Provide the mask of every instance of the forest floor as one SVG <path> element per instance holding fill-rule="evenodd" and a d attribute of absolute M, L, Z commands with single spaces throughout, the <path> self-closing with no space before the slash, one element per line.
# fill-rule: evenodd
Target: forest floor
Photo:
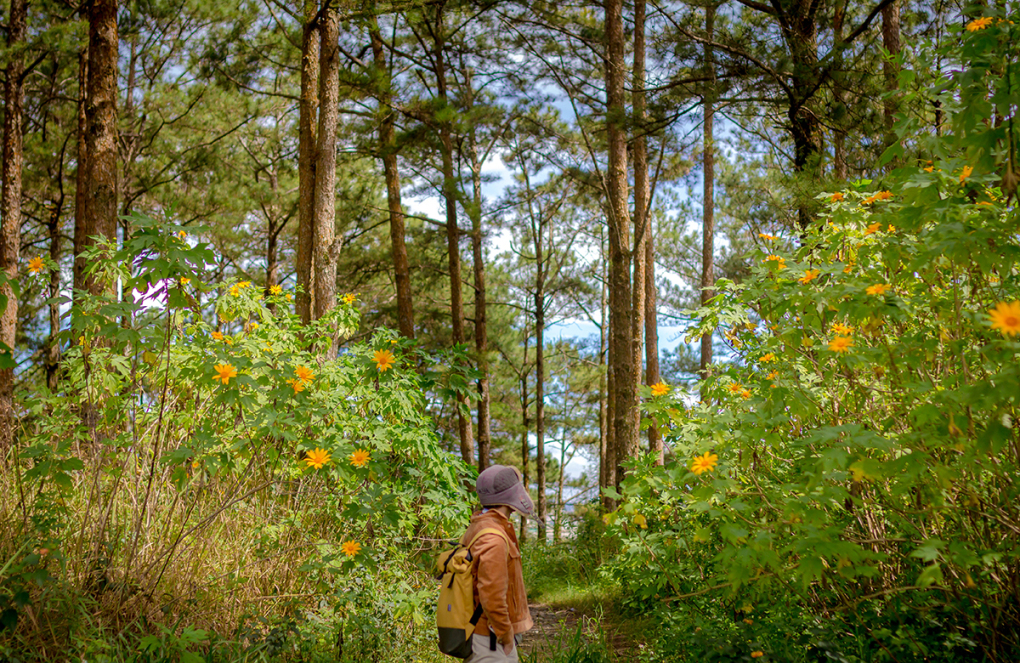
<path fill-rule="evenodd" d="M 557 663 L 562 660 L 609 661 L 616 663 L 629 663 L 638 661 L 644 644 L 633 624 L 615 611 L 610 601 L 602 602 L 593 596 L 580 603 L 573 601 L 554 601 L 532 604 L 530 609 L 534 624 L 533 629 L 527 632 L 521 646 L 522 660 L 540 663 Z M 589 653 L 582 658 L 575 658 L 581 650 Z"/>

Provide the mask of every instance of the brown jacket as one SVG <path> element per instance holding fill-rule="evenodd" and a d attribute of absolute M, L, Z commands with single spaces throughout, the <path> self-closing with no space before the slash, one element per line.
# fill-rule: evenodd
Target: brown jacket
<path fill-rule="evenodd" d="M 510 542 L 508 557 L 507 545 L 502 538 L 495 534 L 484 534 L 470 548 L 471 556 L 478 561 L 474 568 L 474 597 L 476 604 L 482 605 L 483 613 L 475 629 L 475 634 L 488 635 L 490 627 L 501 644 L 511 643 L 515 634 L 522 633 L 533 627 L 533 622 L 529 611 L 523 577 L 521 558 L 514 529 L 507 517 L 497 510 L 473 513 L 470 524 L 461 541 L 461 545 L 465 545 L 481 530 L 487 528 L 498 528 L 505 532 Z"/>

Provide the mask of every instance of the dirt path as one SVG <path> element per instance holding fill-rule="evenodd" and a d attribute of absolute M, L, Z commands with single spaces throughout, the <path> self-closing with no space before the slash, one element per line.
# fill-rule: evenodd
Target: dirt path
<path fill-rule="evenodd" d="M 534 625 L 533 629 L 527 632 L 521 647 L 522 652 L 530 656 L 533 652 L 546 653 L 554 650 L 561 642 L 565 644 L 571 640 L 576 631 L 580 616 L 571 608 L 557 608 L 544 604 L 537 604 L 529 606 Z"/>
<path fill-rule="evenodd" d="M 569 651 L 577 642 L 578 630 L 580 626 L 582 641 L 590 643 L 604 641 L 611 652 L 612 660 L 621 663 L 636 661 L 640 646 L 632 642 L 604 619 L 599 619 L 594 615 L 587 615 L 572 608 L 545 604 L 532 604 L 530 608 L 535 627 L 526 633 L 520 652 L 528 658 L 537 653 L 539 662 L 550 659 L 553 654 L 563 651 Z"/>

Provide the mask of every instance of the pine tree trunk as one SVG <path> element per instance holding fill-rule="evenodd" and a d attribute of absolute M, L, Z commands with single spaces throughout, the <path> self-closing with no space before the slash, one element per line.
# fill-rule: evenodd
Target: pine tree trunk
<path fill-rule="evenodd" d="M 711 46 L 705 45 L 705 59 L 710 78 L 704 102 L 703 177 L 703 234 L 702 257 L 701 292 L 700 302 L 703 307 L 715 294 L 711 289 L 714 284 L 714 131 L 714 104 L 715 64 Z M 702 379 L 708 377 L 713 352 L 712 343 L 713 332 L 702 334 L 699 370 Z M 708 40 L 712 40 L 716 7 L 710 4 L 706 9 L 706 33 Z"/>
<path fill-rule="evenodd" d="M 93 0 L 86 6 L 89 23 L 88 78 L 86 105 L 86 193 L 84 201 L 85 246 L 91 245 L 90 236 L 100 236 L 109 240 L 116 240 L 118 211 L 117 133 L 118 55 L 119 41 L 117 20 L 118 0 Z M 100 293 L 104 285 L 87 278 L 86 287 L 94 294 Z"/>
<path fill-rule="evenodd" d="M 522 460 L 522 483 L 526 491 L 530 489 L 530 456 L 529 433 L 530 423 L 528 415 L 528 398 L 527 380 L 529 372 L 528 367 L 528 339 L 527 328 L 525 324 L 523 343 L 523 351 L 522 370 L 520 380 L 520 398 L 522 425 L 521 454 Z M 526 539 L 527 527 L 527 518 L 521 515 L 519 541 L 522 547 Z"/>
<path fill-rule="evenodd" d="M 480 472 L 490 465 L 491 436 L 490 431 L 490 402 L 485 267 L 482 240 L 482 211 L 481 164 L 478 157 L 476 137 L 473 127 L 469 134 L 469 156 L 472 175 L 473 199 L 469 214 L 472 222 L 472 252 L 475 298 L 474 306 L 475 310 L 474 319 L 476 361 L 480 376 L 477 383 L 479 400 L 477 406 L 478 446 L 478 468 Z M 470 90 L 470 78 L 465 85 Z"/>
<path fill-rule="evenodd" d="M 52 392 L 57 391 L 61 351 L 58 336 L 60 329 L 60 303 L 54 300 L 60 295 L 61 275 L 61 270 L 55 269 L 50 271 L 49 296 L 51 302 L 48 307 L 49 328 L 50 332 L 45 349 L 45 367 L 47 388 Z M 61 257 L 61 245 L 60 222 L 64 203 L 63 186 L 61 185 L 61 194 L 52 209 L 48 221 L 49 254 L 51 261 L 58 265 Z"/>
<path fill-rule="evenodd" d="M 833 151 L 834 159 L 834 176 L 841 181 L 845 181 L 848 175 L 847 170 L 845 147 L 846 133 L 843 129 L 842 122 L 837 121 L 833 139 L 834 145 Z M 836 1 L 833 11 L 833 25 L 834 43 L 839 44 L 843 41 L 843 32 L 845 16 L 846 4 Z M 837 75 L 833 83 L 833 97 L 839 109 L 845 108 L 845 95 L 842 87 L 843 83 L 839 75 L 842 71 L 843 59 L 838 53 L 835 68 Z"/>
<path fill-rule="evenodd" d="M 820 173 L 809 173 L 809 168 L 817 167 L 817 157 L 820 150 L 820 122 L 815 112 L 806 106 L 812 90 L 816 88 L 818 75 L 817 28 L 810 3 L 806 0 L 801 0 L 794 4 L 788 17 L 789 29 L 785 30 L 790 59 L 790 89 L 797 95 L 804 93 L 805 97 L 796 96 L 790 99 L 790 107 L 787 114 L 790 124 L 791 137 L 794 145 L 794 166 L 797 172 L 814 178 Z M 803 200 L 798 207 L 798 223 L 804 231 L 813 221 L 812 203 Z"/>
<path fill-rule="evenodd" d="M 329 7 L 331 0 L 323 0 L 324 9 L 321 13 L 320 32 L 320 59 L 318 144 L 316 152 L 313 239 L 313 269 L 314 289 L 313 318 L 320 319 L 336 306 L 336 271 L 338 242 L 335 237 L 336 216 L 335 211 L 336 183 L 337 135 L 339 108 L 339 20 L 336 8 Z M 329 352 L 329 358 L 334 358 L 336 350 L 334 342 Z"/>
<path fill-rule="evenodd" d="M 648 222 L 647 239 L 645 248 L 646 254 L 645 340 L 646 362 L 646 384 L 650 386 L 661 382 L 659 362 L 657 321 L 657 289 L 655 281 L 654 242 L 654 233 L 650 218 Z M 656 464 L 660 465 L 664 464 L 664 449 L 662 436 L 654 421 L 648 430 L 649 452 L 654 456 Z"/>
<path fill-rule="evenodd" d="M 449 120 L 444 119 L 439 124 L 440 146 L 442 162 L 443 194 L 446 216 L 446 222 L 452 325 L 452 341 L 456 346 L 465 342 L 462 284 L 456 204 L 457 194 L 457 184 L 454 173 L 452 131 Z M 445 112 L 449 106 L 445 59 L 444 22 L 442 7 L 438 7 L 436 16 L 434 56 L 435 60 L 437 88 L 441 112 Z M 458 394 L 457 401 L 457 412 L 461 454 L 465 464 L 474 464 L 474 447 L 472 427 L 466 397 Z"/>
<path fill-rule="evenodd" d="M 553 535 L 554 543 L 559 544 L 562 539 L 562 523 L 563 501 L 563 487 L 565 476 L 566 451 L 567 446 L 564 438 L 560 440 L 560 459 L 557 486 L 557 490 L 554 520 L 554 531 Z"/>
<path fill-rule="evenodd" d="M 646 295 L 648 218 L 650 191 L 647 156 L 647 140 L 645 134 L 646 105 L 645 84 L 645 19 L 646 1 L 634 0 L 634 37 L 632 109 L 636 134 L 632 144 L 634 179 L 634 238 L 632 300 L 632 359 L 636 394 L 638 385 L 642 383 L 644 352 L 645 300 Z M 636 398 L 633 413 L 633 436 L 635 443 L 632 455 L 637 456 L 640 431 L 641 411 Z"/>
<path fill-rule="evenodd" d="M 305 23 L 303 27 L 299 111 L 298 173 L 299 177 L 298 236 L 295 263 L 297 284 L 299 288 L 295 301 L 296 313 L 306 325 L 312 320 L 313 284 L 313 236 L 316 182 L 316 117 L 318 104 L 319 56 L 320 39 L 316 0 L 305 0 Z"/>
<path fill-rule="evenodd" d="M 279 284 L 278 238 L 283 224 L 278 218 L 276 202 L 278 198 L 278 177 L 276 169 L 268 169 L 270 181 L 270 189 L 273 203 L 266 209 L 273 210 L 267 214 L 266 268 L 265 287 L 264 294 L 268 299 L 272 294 L 272 288 Z M 273 303 L 267 307 L 275 313 L 277 309 Z"/>
<path fill-rule="evenodd" d="M 17 51 L 25 40 L 27 29 L 27 0 L 11 0 L 7 44 L 9 61 L 5 69 L 2 171 L 3 181 L 0 196 L 0 268 L 11 282 L 17 279 L 20 247 L 22 214 L 21 210 L 23 153 L 23 139 L 22 128 L 24 101 L 23 77 L 24 71 L 23 54 Z M 16 419 L 14 408 L 14 368 L 1 368 L 0 373 L 0 458 L 5 457 L 13 442 Z M 0 340 L 12 354 L 15 347 L 18 312 L 18 301 L 10 284 L 4 284 L 0 291 L 8 300 L 0 318 Z"/>
<path fill-rule="evenodd" d="M 88 76 L 88 50 L 86 45 L 79 54 L 79 68 L 77 114 L 76 153 L 76 184 L 73 240 L 72 253 L 73 251 L 72 286 L 74 291 L 85 290 L 84 270 L 86 266 L 82 253 L 86 244 L 87 232 L 85 216 L 87 193 L 87 170 L 88 158 L 86 134 L 87 130 L 87 117 L 86 113 Z"/>
<path fill-rule="evenodd" d="M 546 494 L 546 475 L 544 445 L 545 431 L 544 402 L 545 388 L 544 353 L 545 309 L 545 272 L 543 244 L 544 238 L 544 219 L 540 217 L 533 229 L 534 246 L 536 265 L 536 272 L 534 302 L 535 308 L 536 362 L 536 466 L 538 501 L 537 537 L 539 542 L 545 543 L 547 534 L 546 529 L 547 505 Z"/>
<path fill-rule="evenodd" d="M 624 85 L 626 76 L 625 43 L 622 15 L 622 0 L 605 0 L 607 47 L 606 70 L 608 157 L 607 183 L 610 256 L 610 313 L 611 411 L 613 423 L 616 469 L 615 483 L 618 487 L 623 477 L 622 460 L 636 456 L 637 442 L 633 424 L 634 410 L 636 406 L 636 385 L 632 344 L 632 311 L 630 269 L 630 220 L 629 216 L 625 95 Z"/>
<path fill-rule="evenodd" d="M 883 114 L 885 134 L 884 141 L 886 147 L 894 145 L 898 140 L 894 130 L 895 122 L 895 115 L 898 109 L 898 101 L 897 97 L 899 66 L 886 57 L 883 61 L 883 75 L 887 94 L 883 104 Z M 900 9 L 898 1 L 894 1 L 882 8 L 882 25 L 883 47 L 892 57 L 898 56 L 901 50 L 900 29 Z"/>
<path fill-rule="evenodd" d="M 397 321 L 400 335 L 411 340 L 415 337 L 410 271 L 405 239 L 405 226 L 395 140 L 395 119 L 391 104 L 391 77 L 377 20 L 374 14 L 370 18 L 369 28 L 374 65 L 380 77 L 380 90 L 377 95 L 381 117 L 379 127 L 379 146 L 385 177 L 390 225 L 390 234 L 397 299 Z"/>
<path fill-rule="evenodd" d="M 610 426 L 608 401 L 609 397 L 608 374 L 608 346 L 607 341 L 609 327 L 607 314 L 608 264 L 604 249 L 605 244 L 600 236 L 600 244 L 602 255 L 600 263 L 602 267 L 600 294 L 600 323 L 599 328 L 600 336 L 599 357 L 600 379 L 599 413 L 600 433 L 599 464 L 599 494 L 602 495 L 602 489 L 615 484 L 611 471 L 615 466 L 615 462 L 610 463 Z M 608 509 L 607 498 L 603 497 L 603 506 Z"/>

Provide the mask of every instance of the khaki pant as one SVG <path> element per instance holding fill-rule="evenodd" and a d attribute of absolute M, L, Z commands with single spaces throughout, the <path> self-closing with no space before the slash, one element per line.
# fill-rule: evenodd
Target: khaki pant
<path fill-rule="evenodd" d="M 515 645 L 509 655 L 504 652 L 504 648 L 502 644 L 497 642 L 495 651 L 490 650 L 490 637 L 481 635 L 475 634 L 472 637 L 472 654 L 465 659 L 465 663 L 509 663 L 518 661 L 518 652 L 516 644 L 519 640 L 519 636 L 515 636 Z"/>

